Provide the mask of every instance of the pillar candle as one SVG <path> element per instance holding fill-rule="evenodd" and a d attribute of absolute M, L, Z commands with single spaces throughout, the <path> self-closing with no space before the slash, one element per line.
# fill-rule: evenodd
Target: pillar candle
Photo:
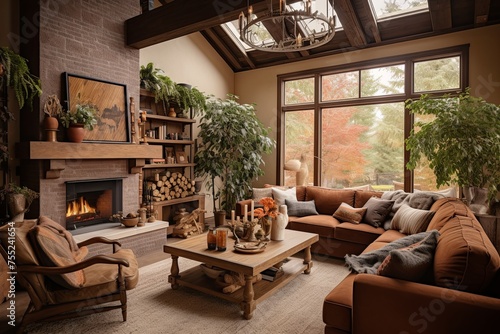
<path fill-rule="evenodd" d="M 252 199 L 251 204 L 251 210 L 250 208 L 251 212 L 250 212 L 251 214 L 251 222 L 253 222 L 254 218 L 254 202 Z"/>
<path fill-rule="evenodd" d="M 247 221 L 248 209 L 248 205 L 245 204 L 244 207 L 244 211 L 243 220 L 244 222 Z"/>
<path fill-rule="evenodd" d="M 231 222 L 234 223 L 235 219 L 235 210 L 231 210 Z"/>

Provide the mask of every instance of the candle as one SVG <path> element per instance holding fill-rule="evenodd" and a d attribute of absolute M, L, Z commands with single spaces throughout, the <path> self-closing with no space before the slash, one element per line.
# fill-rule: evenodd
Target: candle
<path fill-rule="evenodd" d="M 302 38 L 300 34 L 297 36 L 297 43 L 296 41 L 297 46 L 300 46 L 298 47 L 302 46 Z"/>
<path fill-rule="evenodd" d="M 251 210 L 250 208 L 251 212 L 251 222 L 253 222 L 254 218 L 254 202 L 252 199 L 251 204 Z"/>
<path fill-rule="evenodd" d="M 245 204 L 244 207 L 244 209 L 243 222 L 247 221 L 248 209 L 248 205 Z"/>
<path fill-rule="evenodd" d="M 241 34 L 243 27 L 243 19 L 244 15 L 243 12 L 244 11 L 240 12 L 239 17 L 239 28 Z"/>
<path fill-rule="evenodd" d="M 234 223 L 235 219 L 235 210 L 231 210 L 231 222 Z"/>

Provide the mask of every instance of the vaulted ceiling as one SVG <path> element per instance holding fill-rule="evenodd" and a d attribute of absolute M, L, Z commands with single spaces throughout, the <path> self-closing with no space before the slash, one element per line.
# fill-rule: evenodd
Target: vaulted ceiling
<path fill-rule="evenodd" d="M 228 22 L 236 20 L 241 11 L 246 11 L 247 4 L 253 5 L 254 12 L 257 16 L 268 9 L 271 0 L 234 0 L 230 1 L 216 0 L 159 0 L 156 7 L 126 21 L 127 44 L 132 47 L 141 48 L 149 46 L 199 31 L 235 72 L 249 70 L 365 48 L 409 40 L 500 23 L 500 0 L 428 0 L 428 10 L 377 20 L 368 0 L 335 0 L 333 5 L 342 27 L 330 42 L 324 45 L 307 51 L 280 53 L 244 49 L 239 44 L 222 25 Z M 288 3 L 295 2 L 299 0 L 288 0 Z"/>

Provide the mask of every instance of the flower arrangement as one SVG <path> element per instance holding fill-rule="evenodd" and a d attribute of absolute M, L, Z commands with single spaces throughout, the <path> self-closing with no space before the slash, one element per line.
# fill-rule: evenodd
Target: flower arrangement
<path fill-rule="evenodd" d="M 260 219 L 267 217 L 272 218 L 276 218 L 280 213 L 278 209 L 278 207 L 274 199 L 270 197 L 265 197 L 261 199 L 260 198 L 259 203 L 263 205 L 263 208 L 258 208 L 254 210 L 254 213 L 257 218 Z"/>

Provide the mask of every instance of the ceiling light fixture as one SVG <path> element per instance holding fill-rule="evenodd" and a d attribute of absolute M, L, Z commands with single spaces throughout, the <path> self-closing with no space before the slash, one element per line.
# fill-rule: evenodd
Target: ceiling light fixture
<path fill-rule="evenodd" d="M 326 15 L 317 11 L 312 12 L 312 0 L 299 1 L 303 4 L 301 9 L 297 9 L 291 6 L 287 6 L 286 0 L 279 0 L 279 8 L 273 9 L 273 0 L 270 0 L 270 12 L 257 15 L 253 14 L 253 7 L 248 5 L 247 0 L 247 16 L 242 11 L 239 16 L 239 21 L 240 39 L 247 44 L 257 50 L 272 52 L 293 52 L 306 50 L 321 46 L 329 42 L 335 36 L 335 18 L 332 8 L 330 18 L 328 11 L 328 0 L 325 1 L 326 5 Z M 263 25 L 269 32 L 270 27 L 275 26 L 279 27 L 279 32 L 270 35 L 273 37 L 271 41 L 262 40 Z"/>

